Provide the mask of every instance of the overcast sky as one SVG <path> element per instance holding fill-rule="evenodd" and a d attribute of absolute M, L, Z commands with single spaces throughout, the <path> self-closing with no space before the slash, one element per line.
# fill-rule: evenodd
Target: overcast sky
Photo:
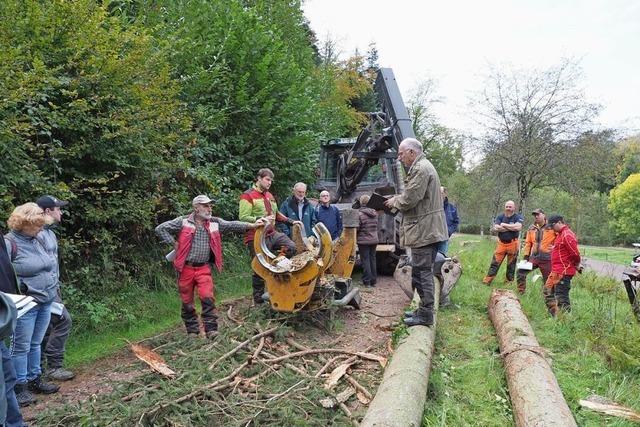
<path fill-rule="evenodd" d="M 486 0 L 481 1 L 375 0 L 306 0 L 304 6 L 305 13 L 320 41 L 328 36 L 336 40 L 345 56 L 352 54 L 356 47 L 364 54 L 371 42 L 375 42 L 379 52 L 379 65 L 393 68 L 405 100 L 420 81 L 430 77 L 436 80 L 439 94 L 446 102 L 436 110 L 443 124 L 465 131 L 473 131 L 468 115 L 467 101 L 469 94 L 480 89 L 483 75 L 487 73 L 488 64 L 544 69 L 557 64 L 565 57 L 580 58 L 584 76 L 583 84 L 588 100 L 602 104 L 604 108 L 599 118 L 601 126 L 623 128 L 635 132 L 640 132 L 640 0 L 579 1 L 559 0 L 514 1 Z"/>

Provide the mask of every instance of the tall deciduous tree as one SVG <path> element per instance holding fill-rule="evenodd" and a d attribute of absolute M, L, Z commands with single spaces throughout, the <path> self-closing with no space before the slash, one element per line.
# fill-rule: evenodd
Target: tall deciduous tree
<path fill-rule="evenodd" d="M 434 113 L 434 105 L 442 102 L 442 98 L 437 95 L 435 80 L 427 79 L 419 84 L 413 94 L 407 101 L 407 109 L 412 120 L 412 126 L 418 140 L 423 143 L 426 154 L 438 171 L 441 178 L 451 175 L 462 166 L 463 154 L 462 156 L 463 137 L 454 130 L 441 124 Z"/>
<path fill-rule="evenodd" d="M 617 153 L 621 159 L 621 160 L 617 167 L 617 171 L 616 182 L 619 184 L 623 182 L 632 174 L 640 171 L 640 135 L 637 135 L 623 139 L 617 147 Z"/>
<path fill-rule="evenodd" d="M 513 70 L 505 72 L 493 69 L 486 80 L 484 90 L 473 99 L 477 121 L 483 129 L 481 148 L 488 161 L 496 159 L 504 166 L 502 173 L 505 179 L 513 181 L 517 189 L 520 207 L 532 189 L 551 183 L 554 175 L 571 166 L 565 163 L 565 155 L 568 147 L 574 145 L 578 136 L 587 129 L 600 107 L 587 101 L 580 86 L 580 69 L 574 61 L 564 60 L 558 65 L 547 70 L 526 72 Z"/>
<path fill-rule="evenodd" d="M 608 207 L 614 219 L 612 226 L 620 236 L 626 239 L 637 241 L 640 237 L 640 173 L 636 173 L 631 175 L 621 184 L 611 191 Z"/>

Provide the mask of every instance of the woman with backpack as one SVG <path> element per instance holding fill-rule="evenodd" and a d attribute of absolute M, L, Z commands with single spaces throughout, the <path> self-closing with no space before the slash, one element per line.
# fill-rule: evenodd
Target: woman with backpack
<path fill-rule="evenodd" d="M 7 222 L 10 232 L 5 235 L 5 244 L 17 276 L 20 293 L 33 297 L 37 305 L 19 318 L 17 321 L 12 344 L 12 361 L 16 371 L 17 380 L 15 387 L 16 397 L 20 406 L 26 406 L 36 401 L 31 392 L 48 394 L 58 392 L 59 386 L 43 381 L 41 367 L 41 344 L 50 320 L 52 302 L 56 296 L 57 280 L 56 268 L 57 260 L 47 252 L 42 241 L 37 236 L 46 223 L 44 212 L 36 203 L 27 203 L 15 208 Z"/>

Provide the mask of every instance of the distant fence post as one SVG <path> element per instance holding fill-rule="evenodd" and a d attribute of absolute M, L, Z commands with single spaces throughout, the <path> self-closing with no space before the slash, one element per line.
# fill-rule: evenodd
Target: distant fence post
<path fill-rule="evenodd" d="M 483 225 L 481 225 L 480 228 L 480 236 L 483 237 L 484 235 Z"/>

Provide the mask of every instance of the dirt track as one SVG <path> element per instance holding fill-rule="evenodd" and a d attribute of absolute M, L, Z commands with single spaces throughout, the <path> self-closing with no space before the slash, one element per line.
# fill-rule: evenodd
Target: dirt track
<path fill-rule="evenodd" d="M 402 309 L 409 304 L 409 299 L 391 277 L 379 277 L 378 285 L 374 288 L 361 288 L 362 300 L 361 310 L 355 310 L 348 307 L 339 309 L 335 316 L 333 329 L 330 333 L 323 327 L 311 327 L 296 330 L 294 337 L 297 342 L 310 348 L 318 348 L 329 347 L 352 351 L 362 351 L 366 349 L 381 356 L 390 357 L 391 335 L 394 325 L 401 317 Z M 36 405 L 23 409 L 24 418 L 32 423 L 35 415 L 51 405 L 71 404 L 94 399 L 99 395 L 112 392 L 119 384 L 133 381 L 147 371 L 146 367 L 134 357 L 130 350 L 126 349 L 114 355 L 78 369 L 76 378 L 72 381 L 61 383 L 61 392 L 48 396 L 38 396 L 39 400 Z M 233 305 L 232 312 L 235 318 L 242 317 L 242 313 L 251 310 L 248 298 L 221 305 L 220 309 L 221 325 L 228 328 L 235 326 L 226 315 L 230 305 Z M 383 371 L 379 369 L 374 375 L 378 377 L 374 382 L 376 388 Z M 166 333 L 176 333 L 175 329 Z"/>
<path fill-rule="evenodd" d="M 622 276 L 626 266 L 609 262 L 591 259 L 587 259 L 583 262 L 587 268 L 593 271 L 597 274 L 601 276 L 608 276 L 613 278 L 617 280 L 622 280 Z"/>

